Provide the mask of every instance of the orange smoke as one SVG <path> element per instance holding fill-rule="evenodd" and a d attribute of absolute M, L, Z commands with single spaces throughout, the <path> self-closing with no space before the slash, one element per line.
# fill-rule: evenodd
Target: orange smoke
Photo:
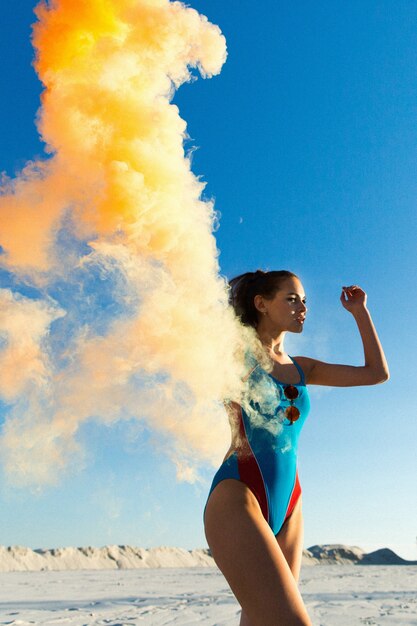
<path fill-rule="evenodd" d="M 21 484 L 53 482 L 77 449 L 77 431 L 86 420 L 94 418 L 108 424 L 121 419 L 144 419 L 162 438 L 181 476 L 193 481 L 199 461 L 218 461 L 229 440 L 227 420 L 220 400 L 238 394 L 241 387 L 243 334 L 227 306 L 226 282 L 219 275 L 217 246 L 213 234 L 215 215 L 212 203 L 200 200 L 204 185 L 193 174 L 183 146 L 187 128 L 172 100 L 175 89 L 191 78 L 190 68 L 198 68 L 204 78 L 219 73 L 226 57 L 226 42 L 218 27 L 192 9 L 168 0 L 55 0 L 37 5 L 33 39 L 36 52 L 35 68 L 45 88 L 37 124 L 49 157 L 27 165 L 16 179 L 7 181 L 0 197 L 0 261 L 4 269 L 14 274 L 16 284 L 29 284 L 40 292 L 36 301 L 3 290 L 1 322 L 5 344 L 0 351 L 0 392 L 11 405 L 0 443 L 5 466 L 14 481 Z M 86 312 L 95 302 L 99 286 L 107 288 L 117 306 L 104 325 Z M 72 296 L 61 304 L 62 285 Z M 91 276 L 96 276 L 89 292 L 83 287 Z M 66 328 L 65 341 L 58 340 Z"/>

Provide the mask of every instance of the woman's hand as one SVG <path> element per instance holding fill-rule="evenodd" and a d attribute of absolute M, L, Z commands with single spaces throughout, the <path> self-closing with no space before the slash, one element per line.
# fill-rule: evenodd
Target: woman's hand
<path fill-rule="evenodd" d="M 344 308 L 353 314 L 353 315 L 359 311 L 366 309 L 367 294 L 357 285 L 353 285 L 348 287 L 346 286 L 342 287 L 342 291 L 340 299 Z"/>

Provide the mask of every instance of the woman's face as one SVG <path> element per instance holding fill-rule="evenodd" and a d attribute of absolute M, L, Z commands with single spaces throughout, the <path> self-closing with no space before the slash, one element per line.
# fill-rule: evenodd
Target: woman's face
<path fill-rule="evenodd" d="M 259 322 L 257 330 L 267 329 L 271 331 L 286 331 L 300 333 L 303 329 L 303 325 L 307 310 L 305 293 L 301 281 L 296 278 L 289 278 L 282 282 L 279 290 L 275 295 L 273 299 L 269 300 L 259 295 L 255 296 L 254 303 L 259 312 Z"/>

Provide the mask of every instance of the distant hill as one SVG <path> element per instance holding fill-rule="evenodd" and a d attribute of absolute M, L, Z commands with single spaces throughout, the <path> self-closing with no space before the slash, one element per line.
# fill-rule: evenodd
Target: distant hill
<path fill-rule="evenodd" d="M 402 565 L 416 565 L 417 561 L 411 561 L 405 560 L 400 557 L 394 552 L 387 548 L 383 548 L 364 555 L 361 564 L 373 564 L 380 565 L 384 564 L 391 565 L 389 564 Z"/>
<path fill-rule="evenodd" d="M 50 549 L 32 549 L 20 546 L 4 547 L 0 546 L 0 572 L 23 571 L 77 570 L 164 568 L 214 567 L 215 564 L 208 549 L 185 550 L 180 548 L 164 547 L 146 549 L 137 547 L 127 546 L 84 547 L 78 548 L 70 547 Z M 342 565 L 346 564 L 365 565 L 416 565 L 417 561 L 406 561 L 387 548 L 381 549 L 368 554 L 358 547 L 339 544 L 315 545 L 303 551 L 303 565 L 318 565 L 323 564 Z"/>
<path fill-rule="evenodd" d="M 315 545 L 303 551 L 303 564 L 355 564 L 363 560 L 365 553 L 361 548 L 354 546 L 349 546 L 341 544 L 325 544 L 323 545 Z"/>
<path fill-rule="evenodd" d="M 50 549 L 38 549 L 34 550 L 22 546 L 4 547 L 0 546 L 0 571 L 84 570 L 157 568 L 168 567 L 180 568 L 185 567 L 214 567 L 214 562 L 207 549 L 187 550 L 179 548 L 163 547 L 147 549 L 128 546 L 83 547 L 79 548 L 70 547 Z"/>
<path fill-rule="evenodd" d="M 417 561 L 408 561 L 403 559 L 390 549 L 384 548 L 366 554 L 361 548 L 354 546 L 348 546 L 341 544 L 326 544 L 322 545 L 315 545 L 303 551 L 303 565 L 314 564 L 336 564 L 340 565 L 345 564 L 368 565 L 417 565 Z"/>

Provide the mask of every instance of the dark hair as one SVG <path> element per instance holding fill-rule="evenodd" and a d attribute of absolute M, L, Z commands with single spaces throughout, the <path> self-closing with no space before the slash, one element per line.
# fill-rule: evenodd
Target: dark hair
<path fill-rule="evenodd" d="M 255 295 L 261 295 L 268 299 L 272 299 L 280 288 L 282 282 L 289 278 L 299 278 L 294 273 L 285 270 L 271 271 L 256 270 L 255 272 L 248 272 L 235 277 L 229 281 L 229 302 L 234 309 L 235 313 L 244 325 L 256 328 L 258 324 L 258 317 L 259 313 L 256 308 L 254 302 Z"/>

